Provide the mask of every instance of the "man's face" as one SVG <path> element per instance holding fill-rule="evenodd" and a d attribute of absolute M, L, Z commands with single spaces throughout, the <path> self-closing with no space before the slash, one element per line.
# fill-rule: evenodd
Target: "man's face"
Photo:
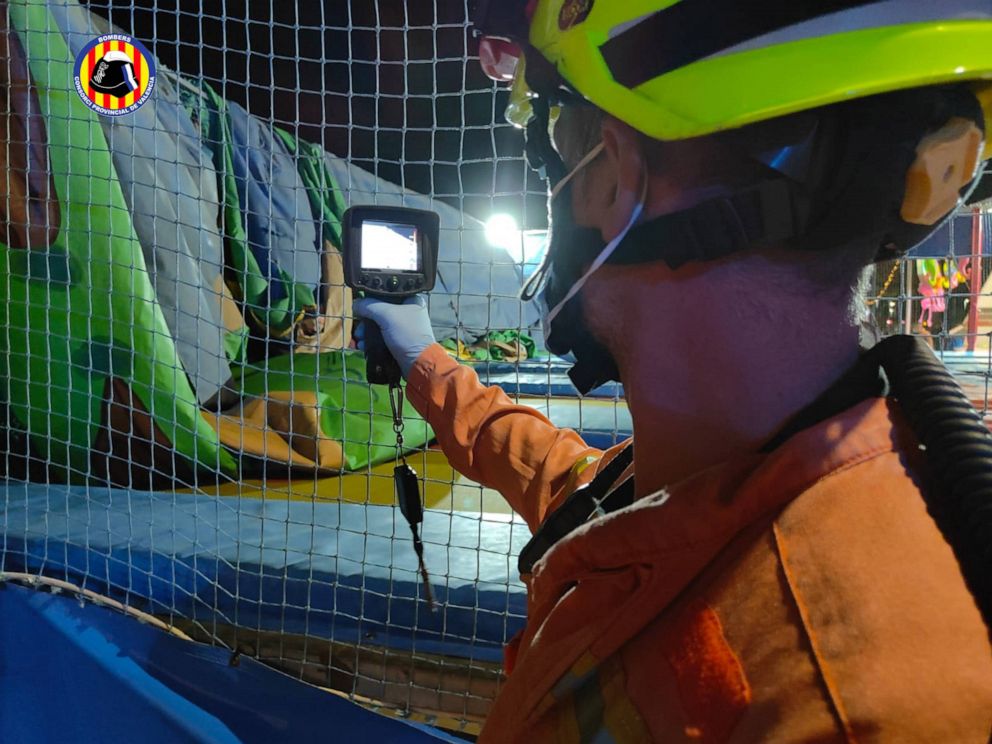
<path fill-rule="evenodd" d="M 552 198 L 552 231 L 556 237 L 553 241 L 558 262 L 556 273 L 563 266 L 569 267 L 559 277 L 570 277 L 573 284 L 586 272 L 593 261 L 607 246 L 603 220 L 606 215 L 604 208 L 610 201 L 611 179 L 609 172 L 611 161 L 601 151 L 591 159 L 586 159 L 603 141 L 603 115 L 597 108 L 566 106 L 554 124 L 552 134 L 553 143 L 565 166 L 566 173 L 572 174 L 566 189 Z M 604 267 L 587 278 L 582 290 L 582 310 L 587 331 L 602 344 L 609 346 L 609 338 L 617 325 L 602 326 L 598 321 L 604 318 L 616 320 L 620 308 L 616 306 L 615 285 L 603 286 L 600 274 L 610 267 Z M 569 208 L 563 208 L 562 199 L 569 199 Z M 565 225 L 556 221 L 564 219 Z"/>
<path fill-rule="evenodd" d="M 564 219 L 572 224 L 552 224 L 552 230 L 560 235 L 554 250 L 561 256 L 569 256 L 563 263 L 574 265 L 577 259 L 583 268 L 573 274 L 575 279 L 584 274 L 609 243 L 630 231 L 632 217 L 642 211 L 646 194 L 646 177 L 644 156 L 638 134 L 592 106 L 565 106 L 554 127 L 553 142 L 568 172 L 575 172 L 565 192 L 558 195 L 557 199 L 570 199 L 570 210 L 552 209 L 552 219 Z M 581 301 L 585 327 L 592 336 L 610 351 L 615 360 L 620 361 L 624 344 L 618 344 L 617 328 L 638 327 L 632 321 L 640 310 L 640 296 L 646 288 L 643 282 L 644 265 L 616 265 L 607 263 L 590 275 L 582 288 Z M 581 161 L 602 143 L 607 143 L 602 151 L 575 171 Z M 570 227 L 591 229 L 572 231 Z"/>
<path fill-rule="evenodd" d="M 597 219 L 596 210 L 590 209 L 594 205 L 602 202 L 605 179 L 596 177 L 603 165 L 601 154 L 589 162 L 581 164 L 583 160 L 602 140 L 602 115 L 599 110 L 591 107 L 565 106 L 552 125 L 552 141 L 564 164 L 566 174 L 571 174 L 568 190 L 554 197 L 558 199 L 571 198 L 571 218 L 579 227 L 602 228 Z M 551 210 L 555 214 L 561 219 L 561 210 Z"/>

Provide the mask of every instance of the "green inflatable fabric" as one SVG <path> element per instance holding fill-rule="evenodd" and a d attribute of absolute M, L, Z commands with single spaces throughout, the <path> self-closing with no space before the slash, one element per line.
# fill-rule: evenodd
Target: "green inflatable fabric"
<path fill-rule="evenodd" d="M 299 354 L 274 357 L 259 365 L 247 366 L 235 374 L 235 383 L 241 392 L 250 396 L 261 396 L 276 391 L 315 392 L 320 408 L 320 424 L 323 435 L 343 444 L 345 470 L 355 470 L 391 459 L 396 455 L 396 441 L 387 387 L 366 383 L 364 355 L 353 351 L 336 351 L 317 354 Z M 406 400 L 403 409 L 405 449 L 422 446 L 433 438 L 433 431 Z"/>
<path fill-rule="evenodd" d="M 14 250 L 0 244 L 0 319 L 0 373 L 5 382 L 4 399 L 29 432 L 38 454 L 48 461 L 54 478 L 83 481 L 89 470 L 91 445 L 101 424 L 105 390 L 109 377 L 123 378 L 182 457 L 232 475 L 237 470 L 234 458 L 220 446 L 216 433 L 202 417 L 155 296 L 99 120 L 74 93 L 73 60 L 61 32 L 42 0 L 21 0 L 9 6 L 10 21 L 24 44 L 47 127 L 51 167 L 62 215 L 62 230 L 48 250 Z"/>
<path fill-rule="evenodd" d="M 203 416 L 156 295 L 101 123 L 74 91 L 72 54 L 45 0 L 19 0 L 9 6 L 11 24 L 24 47 L 46 124 L 50 167 L 61 211 L 61 230 L 48 249 L 16 249 L 0 244 L 0 383 L 0 393 L 56 481 L 85 482 L 89 477 L 94 443 L 104 423 L 109 380 L 124 381 L 178 454 L 196 469 L 238 479 L 244 464 L 220 444 L 220 437 Z M 244 335 L 227 339 L 234 376 L 230 387 L 242 396 L 261 397 L 273 392 L 312 392 L 318 397 L 322 435 L 342 444 L 345 471 L 360 469 L 395 457 L 395 438 L 387 389 L 366 383 L 362 355 L 346 351 L 282 355 L 244 367 Z M 212 144 L 219 173 L 225 238 L 246 303 L 277 327 L 287 324 L 303 305 L 314 303 L 312 290 L 290 285 L 285 303 L 263 309 L 268 287 L 247 245 L 236 186 L 232 183 L 224 101 L 203 85 L 209 103 L 195 96 L 204 143 Z M 320 148 L 275 131 L 295 159 L 324 240 L 339 246 L 344 199 L 327 170 Z M 404 406 L 406 448 L 424 446 L 434 435 L 409 404 Z"/>

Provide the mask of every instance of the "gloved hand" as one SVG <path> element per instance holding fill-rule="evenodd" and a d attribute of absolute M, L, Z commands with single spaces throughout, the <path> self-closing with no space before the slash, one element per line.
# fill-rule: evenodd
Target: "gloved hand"
<path fill-rule="evenodd" d="M 372 321 L 381 329 L 386 346 L 397 362 L 405 379 L 414 362 L 425 349 L 436 342 L 427 309 L 426 299 L 422 294 L 407 299 L 401 304 L 395 304 L 372 298 L 362 298 L 355 301 L 353 307 L 356 316 Z M 364 351 L 365 323 L 359 323 L 356 327 L 354 335 L 358 343 L 358 348 Z"/>

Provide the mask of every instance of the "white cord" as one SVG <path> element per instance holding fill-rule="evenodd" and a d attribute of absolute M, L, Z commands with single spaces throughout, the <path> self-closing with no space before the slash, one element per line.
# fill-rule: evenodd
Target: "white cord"
<path fill-rule="evenodd" d="M 67 582 L 49 577 L 24 573 L 8 572 L 0 572 L 0 585 L 5 581 L 14 581 L 32 588 L 44 586 L 60 589 L 90 600 L 95 604 L 117 610 L 187 641 L 194 640 L 182 631 L 149 614 L 123 604 L 117 601 Z"/>

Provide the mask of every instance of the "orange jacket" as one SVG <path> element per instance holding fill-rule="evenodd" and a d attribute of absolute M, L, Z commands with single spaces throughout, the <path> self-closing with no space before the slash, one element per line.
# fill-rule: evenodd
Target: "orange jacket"
<path fill-rule="evenodd" d="M 584 525 L 554 546 L 524 579 L 529 591 L 528 624 L 516 650 L 514 668 L 491 710 L 481 742 L 802 741 L 987 742 L 992 731 L 992 663 L 988 635 L 951 552 L 927 514 L 905 454 L 916 449 L 892 401 L 872 399 L 796 435 L 770 454 L 738 457 Z M 473 371 L 457 364 L 435 345 L 415 363 L 408 383 L 409 400 L 429 420 L 453 466 L 465 475 L 500 491 L 533 529 L 576 483 L 587 481 L 611 457 L 586 447 L 574 432 L 559 430 L 534 410 L 513 404 L 499 389 L 482 387 Z M 578 476 L 576 463 L 599 459 Z"/>

